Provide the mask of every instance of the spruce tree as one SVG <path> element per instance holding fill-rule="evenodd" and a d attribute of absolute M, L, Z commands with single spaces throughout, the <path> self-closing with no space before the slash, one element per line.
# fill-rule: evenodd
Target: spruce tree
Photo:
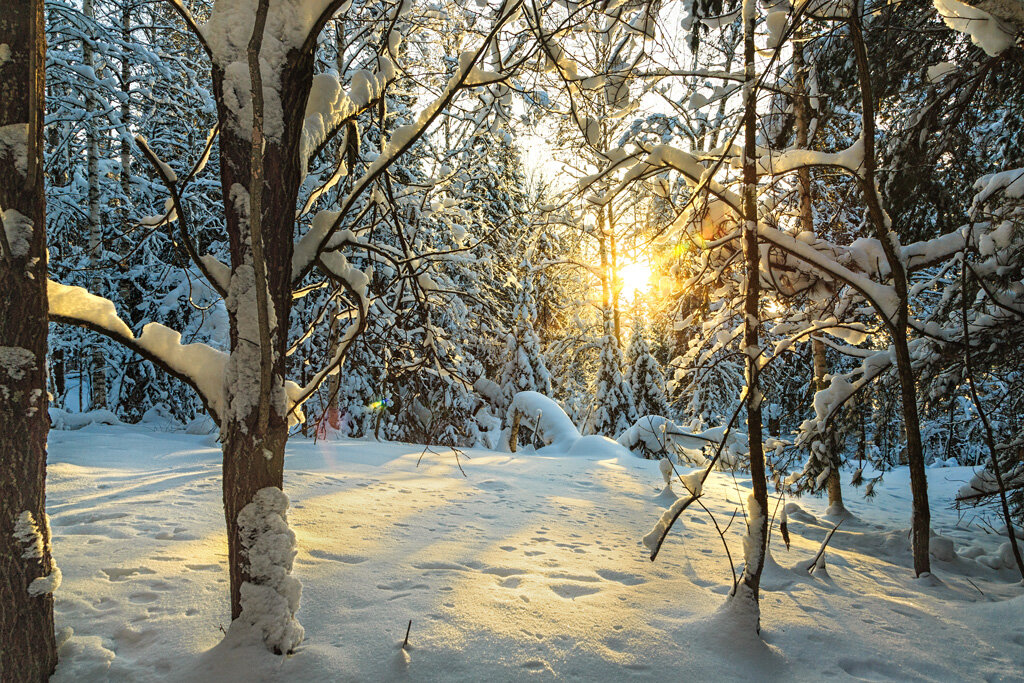
<path fill-rule="evenodd" d="M 614 438 L 630 427 L 636 421 L 637 417 L 632 388 L 623 377 L 621 369 L 624 361 L 615 332 L 613 319 L 609 311 L 604 314 L 604 333 L 601 346 L 598 374 L 595 381 L 594 398 L 595 407 L 588 421 L 587 433 L 599 434 Z"/>
<path fill-rule="evenodd" d="M 634 398 L 634 403 L 638 416 L 653 415 L 668 417 L 669 409 L 668 400 L 665 393 L 665 378 L 657 359 L 653 356 L 646 335 L 646 326 L 644 318 L 638 314 L 634 319 L 631 340 L 626 354 L 627 366 L 626 380 L 632 391 Z"/>
<path fill-rule="evenodd" d="M 533 297 L 533 282 L 529 263 L 524 263 L 527 275 L 523 278 L 516 305 L 513 311 L 513 331 L 509 333 L 507 340 L 507 359 L 501 374 L 499 382 L 506 407 L 510 403 L 515 394 L 524 391 L 534 391 L 548 396 L 552 393 L 551 378 L 542 353 L 539 339 L 534 329 L 536 317 L 536 307 Z"/>

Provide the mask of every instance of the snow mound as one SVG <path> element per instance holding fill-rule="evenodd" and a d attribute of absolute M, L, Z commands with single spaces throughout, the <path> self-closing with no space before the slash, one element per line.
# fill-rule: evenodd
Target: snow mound
<path fill-rule="evenodd" d="M 606 437 L 597 435 L 582 436 L 563 409 L 551 399 L 537 392 L 526 391 L 517 393 L 512 399 L 507 412 L 507 419 L 510 424 L 518 412 L 520 416 L 520 424 L 534 431 L 546 445 L 538 450 L 537 454 L 613 458 L 630 454 L 620 443 Z M 502 437 L 502 445 L 508 446 L 509 433 L 507 429 Z"/>
<path fill-rule="evenodd" d="M 118 417 L 109 410 L 101 409 L 78 413 L 67 411 L 59 408 L 49 407 L 49 415 L 52 429 L 61 430 L 77 430 L 93 424 L 118 425 L 123 424 Z"/>

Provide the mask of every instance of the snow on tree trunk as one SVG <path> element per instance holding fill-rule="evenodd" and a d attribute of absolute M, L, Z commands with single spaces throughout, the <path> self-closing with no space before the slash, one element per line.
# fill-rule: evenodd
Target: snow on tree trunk
<path fill-rule="evenodd" d="M 0 13 L 0 43 L 9 50 L 9 58 L 0 61 L 0 267 L 0 602 L 0 641 L 4 653 L 0 673 L 5 681 L 44 681 L 54 671 L 57 659 L 53 622 L 53 591 L 60 579 L 50 551 L 50 535 L 45 513 L 46 444 L 48 429 L 45 364 L 47 335 L 45 208 L 42 174 L 44 69 L 43 1 L 8 3 Z"/>
<path fill-rule="evenodd" d="M 258 491 L 251 502 L 238 513 L 237 524 L 241 546 L 241 558 L 248 578 L 240 587 L 241 612 L 235 622 L 239 626 L 252 629 L 261 636 L 265 644 L 277 654 L 291 653 L 302 641 L 305 630 L 293 617 L 300 606 L 301 583 L 290 574 L 296 553 L 295 533 L 287 526 L 288 497 L 277 487 L 268 487 Z"/>
<path fill-rule="evenodd" d="M 744 83 L 743 224 L 743 253 L 746 266 L 745 275 L 743 342 L 746 370 L 746 384 L 745 388 L 750 468 L 752 491 L 748 499 L 747 534 L 744 540 L 744 571 L 730 600 L 732 610 L 741 610 L 749 616 L 755 629 L 759 630 L 759 587 L 766 549 L 767 521 L 767 487 L 762 439 L 762 427 L 760 375 L 759 318 L 760 281 L 759 266 L 760 260 L 757 229 L 756 106 L 754 33 L 756 9 L 755 0 L 743 0 L 745 78 Z"/>
<path fill-rule="evenodd" d="M 313 50 L 302 50 L 264 36 L 262 69 L 265 93 L 273 88 L 273 97 L 267 97 L 267 133 L 264 140 L 260 220 L 267 291 L 271 364 L 269 386 L 263 386 L 271 405 L 265 420 L 259 420 L 261 354 L 253 248 L 249 228 L 249 186 L 251 178 L 251 116 L 245 116 L 250 83 L 244 45 L 231 44 L 224 22 L 233 21 L 229 6 L 222 17 L 215 12 L 205 31 L 214 54 L 213 73 L 214 94 L 222 127 L 220 138 L 221 174 L 231 261 L 231 274 L 226 302 L 230 326 L 230 356 L 224 373 L 226 410 L 221 418 L 224 460 L 223 473 L 224 504 L 228 533 L 232 619 L 241 617 L 243 584 L 262 585 L 263 579 L 252 576 L 244 555 L 243 535 L 237 523 L 242 510 L 255 501 L 258 491 L 269 488 L 281 489 L 288 424 L 288 406 L 285 391 L 286 352 L 292 300 L 292 262 L 295 210 L 302 174 L 300 159 L 304 107 L 313 81 Z M 283 632 L 289 632 L 294 615 L 281 613 Z M 281 102 L 291 103 L 286 113 L 280 110 Z M 268 647 L 280 649 L 279 644 L 267 639 Z"/>
<path fill-rule="evenodd" d="M 102 222 L 100 213 L 99 134 L 96 114 L 97 104 L 93 92 L 86 92 L 84 105 L 87 146 L 87 191 L 88 263 L 94 274 L 90 286 L 94 291 L 102 291 L 102 279 L 99 275 L 103 250 Z M 102 346 L 95 341 L 89 353 L 90 410 L 98 410 L 107 408 L 106 359 Z M 82 62 L 90 69 L 94 67 L 94 38 L 91 28 L 82 41 Z M 90 24 L 96 19 L 93 0 L 83 0 L 83 14 Z"/>

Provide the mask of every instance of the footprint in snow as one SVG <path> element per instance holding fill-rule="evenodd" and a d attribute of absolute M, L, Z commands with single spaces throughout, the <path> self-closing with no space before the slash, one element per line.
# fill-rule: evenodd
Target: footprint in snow
<path fill-rule="evenodd" d="M 554 593 L 565 599 L 573 599 L 599 592 L 600 588 L 589 585 L 584 585 L 576 583 L 559 583 L 557 584 L 551 584 L 549 587 Z"/>
<path fill-rule="evenodd" d="M 358 564 L 366 561 L 368 558 L 363 556 L 350 554 L 337 554 L 319 550 L 310 550 L 309 555 L 314 558 L 331 561 L 340 562 L 347 564 Z"/>
<path fill-rule="evenodd" d="M 137 574 L 155 574 L 155 571 L 147 567 L 130 567 L 126 568 L 120 567 L 113 567 L 109 568 L 102 568 L 101 571 L 106 574 L 109 581 L 125 581 L 130 577 Z"/>
<path fill-rule="evenodd" d="M 640 576 L 624 572 L 608 569 L 600 569 L 595 572 L 605 580 L 616 582 L 629 586 L 638 585 L 646 582 L 646 579 Z"/>

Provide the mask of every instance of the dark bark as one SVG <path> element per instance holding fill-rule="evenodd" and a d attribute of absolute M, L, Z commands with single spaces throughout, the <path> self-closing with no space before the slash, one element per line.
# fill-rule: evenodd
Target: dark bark
<path fill-rule="evenodd" d="M 875 149 L 875 113 L 869 65 L 862 29 L 860 12 L 864 8 L 858 7 L 849 21 L 850 30 L 858 68 L 862 100 L 864 155 L 860 181 L 872 226 L 884 252 L 898 300 L 894 318 L 890 318 L 886 312 L 880 312 L 893 341 L 900 384 L 901 402 L 912 496 L 912 527 L 911 531 L 914 571 L 917 576 L 930 572 L 930 519 L 925 460 L 916 392 L 916 381 L 909 350 L 909 298 L 907 274 L 904 264 L 896 250 L 896 238 L 877 189 Z"/>
<path fill-rule="evenodd" d="M 27 249 L 4 238 L 0 260 L 0 343 L 9 359 L 21 357 L 25 364 L 0 364 L 0 678 L 4 681 L 43 681 L 53 672 L 57 660 L 53 622 L 53 596 L 49 593 L 30 595 L 29 587 L 35 579 L 50 574 L 53 569 L 45 510 L 46 443 L 48 428 L 45 363 L 47 331 L 45 212 L 42 167 L 42 124 L 44 44 L 42 0 L 7 4 L 0 14 L 0 42 L 11 47 L 11 59 L 0 65 L 0 126 L 28 123 L 28 168 L 19 168 L 13 157 L 0 146 L 0 206 L 30 218 L 33 227 Z M 14 536 L 17 522 L 27 511 L 43 535 L 41 556 L 36 558 L 31 545 Z"/>
<path fill-rule="evenodd" d="M 748 515 L 748 534 L 757 543 L 753 550 L 757 557 L 747 556 L 744 571 L 739 581 L 736 595 L 744 588 L 748 591 L 758 615 L 757 627 L 759 631 L 759 588 L 766 548 L 768 509 L 763 445 L 759 358 L 759 300 L 760 296 L 759 253 L 757 230 L 756 107 L 756 94 L 754 68 L 755 52 L 754 36 L 755 12 L 752 7 L 744 20 L 744 53 L 745 75 L 743 179 L 743 247 L 745 270 L 743 345 L 746 365 L 747 423 L 752 494 L 759 509 L 757 513 Z"/>
<path fill-rule="evenodd" d="M 793 35 L 793 53 L 795 84 L 794 106 L 796 146 L 803 149 L 809 148 L 810 136 L 810 122 L 812 115 L 810 100 L 807 93 L 807 67 L 803 53 L 804 39 L 802 27 L 798 25 Z M 797 170 L 798 188 L 800 203 L 799 218 L 801 231 L 814 231 L 814 222 L 810 166 L 803 166 Z M 825 442 L 831 462 L 831 469 L 826 485 L 828 495 L 829 507 L 844 507 L 842 496 L 841 482 L 838 469 L 838 460 L 835 456 L 837 442 L 835 438 L 826 437 Z M 827 360 L 824 343 L 817 339 L 812 339 L 812 350 L 814 373 L 814 390 L 819 391 L 825 388 L 824 378 L 828 371 Z"/>
<path fill-rule="evenodd" d="M 288 324 L 292 302 L 292 283 L 291 261 L 293 250 L 295 208 L 301 181 L 299 147 L 303 120 L 301 116 L 285 116 L 281 138 L 267 138 L 264 145 L 260 221 L 268 298 L 277 322 L 269 329 L 272 349 L 270 392 L 280 391 L 285 379 Z M 246 402 L 252 408 L 240 414 L 231 404 L 241 397 L 232 396 L 230 369 L 228 383 L 228 408 L 222 417 L 223 451 L 223 493 L 228 536 L 232 619 L 241 613 L 240 588 L 248 579 L 237 523 L 238 513 L 265 487 L 282 488 L 285 444 L 287 440 L 287 417 L 270 408 L 264 422 L 260 419 L 258 402 Z M 225 104 L 223 93 L 223 71 L 215 64 L 212 77 L 222 131 L 220 136 L 221 182 L 224 190 L 232 272 L 252 265 L 253 257 L 249 235 L 247 202 L 234 202 L 230 192 L 237 185 L 248 190 L 251 180 L 251 142 L 240 133 L 252 122 L 239 121 Z M 311 50 L 291 52 L 281 78 L 281 100 L 297 111 L 302 112 L 311 87 L 313 72 L 313 55 Z M 259 358 L 258 339 L 243 338 L 239 333 L 239 318 L 254 312 L 229 305 L 231 355 L 255 352 Z"/>

